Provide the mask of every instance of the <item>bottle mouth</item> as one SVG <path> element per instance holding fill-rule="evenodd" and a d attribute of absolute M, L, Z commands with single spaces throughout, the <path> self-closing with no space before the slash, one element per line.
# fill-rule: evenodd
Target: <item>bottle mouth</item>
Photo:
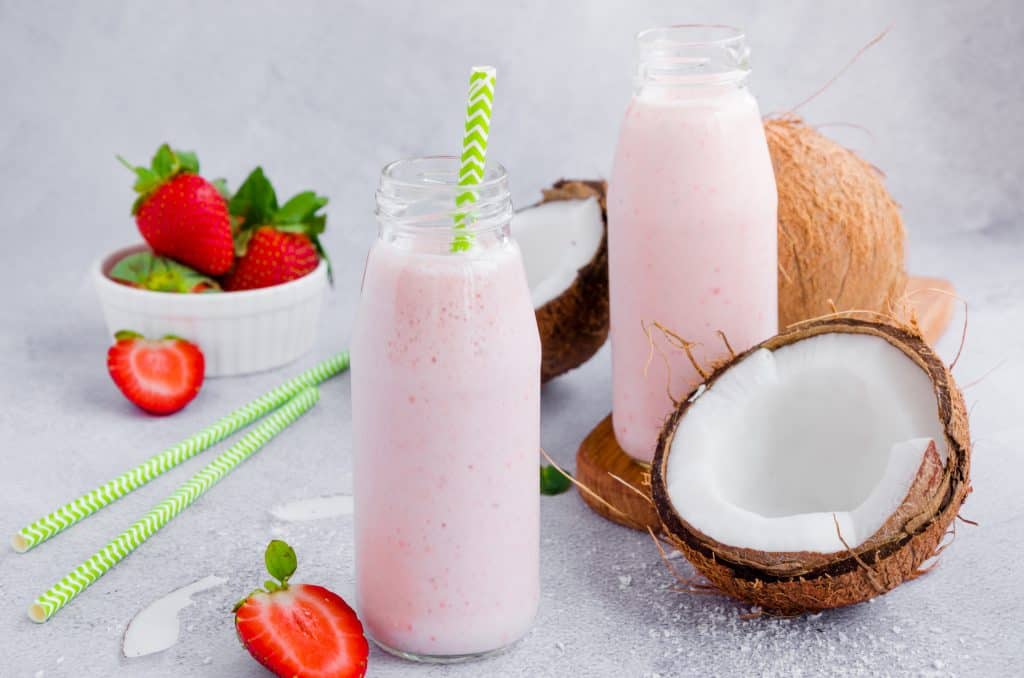
<path fill-rule="evenodd" d="M 481 232 L 505 226 L 513 216 L 507 171 L 500 163 L 489 163 L 485 168 L 483 181 L 466 187 L 458 182 L 460 157 L 439 155 L 398 160 L 387 165 L 382 170 L 376 194 L 376 215 L 382 227 L 394 231 L 449 237 L 457 220 L 469 232 Z M 468 201 L 463 197 L 470 192 L 474 198 Z"/>
<path fill-rule="evenodd" d="M 733 26 L 714 24 L 683 24 L 644 30 L 637 34 L 635 39 L 636 61 L 635 80 L 637 84 L 673 85 L 735 83 L 743 81 L 749 73 L 749 49 L 744 32 Z"/>

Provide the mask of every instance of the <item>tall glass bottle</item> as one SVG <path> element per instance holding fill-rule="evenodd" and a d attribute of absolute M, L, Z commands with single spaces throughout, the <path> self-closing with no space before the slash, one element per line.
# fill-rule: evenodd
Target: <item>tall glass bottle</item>
<path fill-rule="evenodd" d="M 719 331 L 723 333 L 737 352 L 777 332 L 777 192 L 758 105 L 746 85 L 749 52 L 743 33 L 725 26 L 675 26 L 644 31 L 637 36 L 634 93 L 622 124 L 609 189 L 609 260 L 613 378 L 613 424 L 618 443 L 631 456 L 648 463 L 653 455 L 659 428 L 672 407 L 668 391 L 677 397 L 685 395 L 700 379 L 685 354 L 667 345 L 652 324 L 657 322 L 693 344 L 694 357 L 705 366 L 728 353 Z M 669 357 L 669 369 L 652 354 L 651 341 Z"/>

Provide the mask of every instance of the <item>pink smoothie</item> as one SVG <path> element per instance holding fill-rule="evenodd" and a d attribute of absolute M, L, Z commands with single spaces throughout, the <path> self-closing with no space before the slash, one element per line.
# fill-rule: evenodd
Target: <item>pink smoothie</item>
<path fill-rule="evenodd" d="M 735 84 L 665 88 L 636 95 L 628 108 L 620 134 L 608 197 L 611 328 L 613 359 L 613 425 L 618 443 L 634 458 L 651 461 L 659 429 L 672 405 L 666 391 L 667 369 L 656 353 L 644 374 L 651 348 L 641 325 L 657 321 L 693 343 L 696 357 L 705 366 L 728 354 L 717 331 L 721 329 L 737 352 L 777 332 L 777 303 L 776 188 L 758 106 L 751 93 Z M 669 347 L 654 330 L 655 341 L 667 352 L 671 366 L 670 392 L 679 399 L 698 383 L 700 378 L 683 353 Z"/>
<path fill-rule="evenodd" d="M 456 255 L 418 252 L 382 239 L 369 254 L 352 350 L 357 596 L 361 618 L 371 636 L 387 647 L 418 655 L 443 656 L 481 653 L 507 645 L 525 634 L 535 616 L 539 593 L 539 499 L 538 484 L 540 343 L 518 246 L 510 241 Z"/>

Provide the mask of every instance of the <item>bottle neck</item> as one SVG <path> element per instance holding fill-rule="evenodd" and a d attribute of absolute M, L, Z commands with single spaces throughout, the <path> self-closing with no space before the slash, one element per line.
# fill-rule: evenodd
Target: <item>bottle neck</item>
<path fill-rule="evenodd" d="M 635 37 L 635 51 L 634 92 L 638 95 L 642 92 L 669 92 L 685 90 L 699 90 L 709 92 L 728 92 L 743 88 L 750 71 L 749 60 L 750 51 L 743 33 L 736 28 L 718 25 L 679 25 L 645 30 Z"/>
<path fill-rule="evenodd" d="M 433 156 L 401 160 L 390 164 L 382 170 L 376 194 L 376 211 L 379 238 L 423 252 L 442 254 L 455 254 L 478 251 L 503 244 L 510 237 L 509 225 L 513 214 L 507 174 L 502 166 L 496 164 L 487 168 L 482 182 L 472 186 L 458 185 L 459 158 L 452 156 Z M 457 237 L 470 243 L 466 250 L 452 249 L 451 244 Z"/>

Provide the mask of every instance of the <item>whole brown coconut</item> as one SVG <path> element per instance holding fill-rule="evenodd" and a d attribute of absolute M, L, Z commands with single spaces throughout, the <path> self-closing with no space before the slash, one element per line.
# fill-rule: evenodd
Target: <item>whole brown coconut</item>
<path fill-rule="evenodd" d="M 964 401 L 949 372 L 917 332 L 910 328 L 847 318 L 811 321 L 770 339 L 716 369 L 704 385 L 710 390 L 721 375 L 760 347 L 773 350 L 825 333 L 850 333 L 877 336 L 899 350 L 924 371 L 934 387 L 938 419 L 944 433 L 949 456 L 943 467 L 933 444 L 927 451 L 917 476 L 897 511 L 868 539 L 851 550 L 829 554 L 801 552 L 770 553 L 739 548 L 716 541 L 686 522 L 676 511 L 667 490 L 666 471 L 674 434 L 691 405 L 690 398 L 684 399 L 668 419 L 660 437 L 652 467 L 652 494 L 666 537 L 705 576 L 724 593 L 762 607 L 766 611 L 789 615 L 858 603 L 888 591 L 920 574 L 922 564 L 934 555 L 970 489 L 969 479 L 970 442 Z"/>
<path fill-rule="evenodd" d="M 764 126 L 778 189 L 779 329 L 837 310 L 863 310 L 892 313 L 905 290 L 904 255 L 905 235 L 899 209 L 884 185 L 882 173 L 850 150 L 825 137 L 795 116 L 767 119 Z"/>
<path fill-rule="evenodd" d="M 609 329 L 608 263 L 607 242 L 606 182 L 593 180 L 563 180 L 543 191 L 543 198 L 540 204 L 557 201 L 598 198 L 604 224 L 604 233 L 599 248 L 590 262 L 580 269 L 573 284 L 562 294 L 535 310 L 542 346 L 541 380 L 545 382 L 583 364 L 593 356 L 607 340 Z"/>

